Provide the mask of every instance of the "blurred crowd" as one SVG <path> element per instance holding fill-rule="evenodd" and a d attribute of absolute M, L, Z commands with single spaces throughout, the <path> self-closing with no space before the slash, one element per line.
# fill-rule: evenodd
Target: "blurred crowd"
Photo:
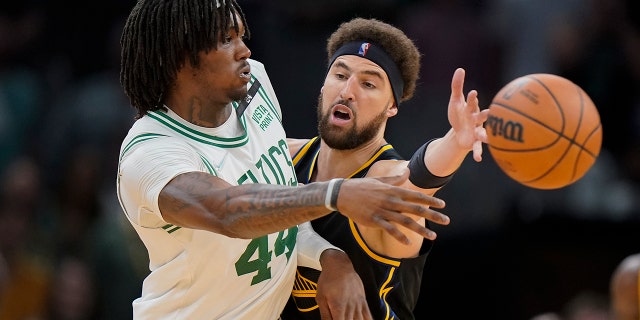
<path fill-rule="evenodd" d="M 458 272 L 469 256 L 504 256 L 528 249 L 513 247 L 513 243 L 531 245 L 526 233 L 540 245 L 512 262 L 520 264 L 562 259 L 566 251 L 547 251 L 539 237 L 559 226 L 574 239 L 592 229 L 590 222 L 610 228 L 606 233 L 586 235 L 593 238 L 607 237 L 613 249 L 573 246 L 567 246 L 566 237 L 555 238 L 570 250 L 582 248 L 600 262 L 599 284 L 607 281 L 616 264 L 627 254 L 640 251 L 638 230 L 619 226 L 637 226 L 640 219 L 640 43 L 639 2 L 632 0 L 567 0 L 545 1 L 515 0 L 332 0 L 319 2 L 308 0 L 240 0 L 254 36 L 248 42 L 255 58 L 265 63 L 283 108 L 285 125 L 291 137 L 309 137 L 315 134 L 315 105 L 326 67 L 325 40 L 338 24 L 355 16 L 374 17 L 397 25 L 413 38 L 423 54 L 421 77 L 414 100 L 400 107 L 399 116 L 391 120 L 388 140 L 407 157 L 428 138 L 442 135 L 448 127 L 445 108 L 450 94 L 450 80 L 456 66 L 467 69 L 466 89 L 478 89 L 482 106 L 488 106 L 493 95 L 513 78 L 532 73 L 554 73 L 568 78 L 586 90 L 598 108 L 603 126 L 603 149 L 594 167 L 578 183 L 559 190 L 547 191 L 528 189 L 510 180 L 494 165 L 487 151 L 482 164 L 467 160 L 451 184 L 441 192 L 454 223 L 440 232 L 443 244 L 443 255 L 434 249 L 423 292 L 426 301 L 440 287 L 428 274 Z M 25 0 L 0 3 L 0 320 L 49 319 L 70 320 L 131 318 L 131 303 L 140 293 L 142 280 L 148 271 L 148 259 L 144 247 L 122 213 L 115 192 L 116 167 L 121 140 L 133 121 L 134 113 L 119 83 L 119 37 L 125 19 L 136 0 L 115 0 L 102 2 Z M 559 311 L 591 290 L 589 283 L 575 283 L 566 294 L 577 297 L 552 304 L 536 304 L 526 300 L 504 310 L 519 320 L 549 311 Z M 491 255 L 468 243 L 490 234 Z M 430 307 L 418 310 L 437 319 L 440 305 L 424 303 Z M 606 305 L 606 292 L 596 285 L 597 301 L 590 306 Z M 495 246 L 497 233 L 512 244 Z M 516 225 L 526 232 L 516 234 L 503 231 Z M 525 295 L 546 294 L 541 287 Z M 491 261 L 479 261 L 480 268 Z M 575 257 L 575 266 L 584 261 Z"/>

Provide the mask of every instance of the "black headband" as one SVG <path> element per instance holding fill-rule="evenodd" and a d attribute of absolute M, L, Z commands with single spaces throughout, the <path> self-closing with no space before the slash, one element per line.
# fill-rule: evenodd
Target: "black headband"
<path fill-rule="evenodd" d="M 389 79 L 396 104 L 398 107 L 404 88 L 404 83 L 399 68 L 384 50 L 380 47 L 371 43 L 363 41 L 357 42 L 350 42 L 343 45 L 335 52 L 330 61 L 329 69 L 337 57 L 344 55 L 354 55 L 365 58 L 375 63 L 385 71 Z"/>

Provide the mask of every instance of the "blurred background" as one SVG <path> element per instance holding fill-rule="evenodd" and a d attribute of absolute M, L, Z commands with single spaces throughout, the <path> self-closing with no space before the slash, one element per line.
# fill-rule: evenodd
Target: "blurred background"
<path fill-rule="evenodd" d="M 377 18 L 402 28 L 423 52 L 421 76 L 414 99 L 400 106 L 399 116 L 390 119 L 387 138 L 406 158 L 427 139 L 443 135 L 449 127 L 446 115 L 451 76 L 457 66 L 467 69 L 465 90 L 478 89 L 482 107 L 486 107 L 500 88 L 514 78 L 531 73 L 552 73 L 564 76 L 584 88 L 598 107 L 604 130 L 602 151 L 595 165 L 579 182 L 559 190 L 536 190 L 519 185 L 498 169 L 485 146 L 484 160 L 477 164 L 469 156 L 451 183 L 438 194 L 449 203 L 442 211 L 452 218 L 450 226 L 433 228 L 440 234 L 426 265 L 419 305 L 416 310 L 418 319 L 451 319 L 474 318 L 529 319 L 553 313 L 563 319 L 607 319 L 609 277 L 617 264 L 625 257 L 640 250 L 640 2 L 633 0 L 566 0 L 544 1 L 522 0 L 325 0 L 239 0 L 254 36 L 248 42 L 254 57 L 266 65 L 284 113 L 284 124 L 291 138 L 315 136 L 315 106 L 326 68 L 325 41 L 339 24 L 354 17 Z M 140 295 L 141 284 L 149 269 L 146 251 L 122 213 L 114 191 L 119 146 L 135 115 L 119 83 L 119 37 L 134 0 L 88 1 L 2 0 L 0 15 L 0 319 L 131 319 L 131 301 Z"/>

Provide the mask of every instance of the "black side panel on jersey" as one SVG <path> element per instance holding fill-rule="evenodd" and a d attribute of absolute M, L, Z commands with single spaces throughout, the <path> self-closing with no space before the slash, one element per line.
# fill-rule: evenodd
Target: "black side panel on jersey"
<path fill-rule="evenodd" d="M 407 259 L 397 259 L 383 256 L 374 252 L 366 245 L 354 223 L 337 211 L 326 216 L 312 221 L 313 228 L 321 236 L 347 253 L 364 284 L 368 303 L 374 319 L 414 319 L 413 311 L 418 299 L 425 262 L 433 243 L 429 240 L 424 240 L 418 257 Z M 319 274 L 317 270 L 303 267 L 299 267 L 292 295 L 283 315 L 283 320 L 298 319 L 308 319 L 319 320 L 320 317 L 315 299 L 315 291 Z M 299 183 L 307 183 L 315 166 L 315 160 L 320 147 L 320 139 L 316 138 L 308 142 L 296 156 L 298 161 L 294 162 Z M 373 163 L 380 160 L 397 160 L 402 158 L 392 146 L 385 144 L 367 164 L 354 173 L 352 177 L 364 177 Z"/>

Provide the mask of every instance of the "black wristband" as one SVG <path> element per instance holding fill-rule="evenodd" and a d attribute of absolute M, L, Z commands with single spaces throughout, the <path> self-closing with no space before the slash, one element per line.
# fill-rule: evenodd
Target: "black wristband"
<path fill-rule="evenodd" d="M 416 150 L 409 162 L 408 167 L 410 170 L 409 180 L 416 186 L 425 189 L 439 188 L 447 184 L 451 180 L 454 173 L 444 177 L 435 176 L 434 174 L 429 171 L 424 162 L 424 159 L 427 147 L 435 139 L 431 139 Z"/>

